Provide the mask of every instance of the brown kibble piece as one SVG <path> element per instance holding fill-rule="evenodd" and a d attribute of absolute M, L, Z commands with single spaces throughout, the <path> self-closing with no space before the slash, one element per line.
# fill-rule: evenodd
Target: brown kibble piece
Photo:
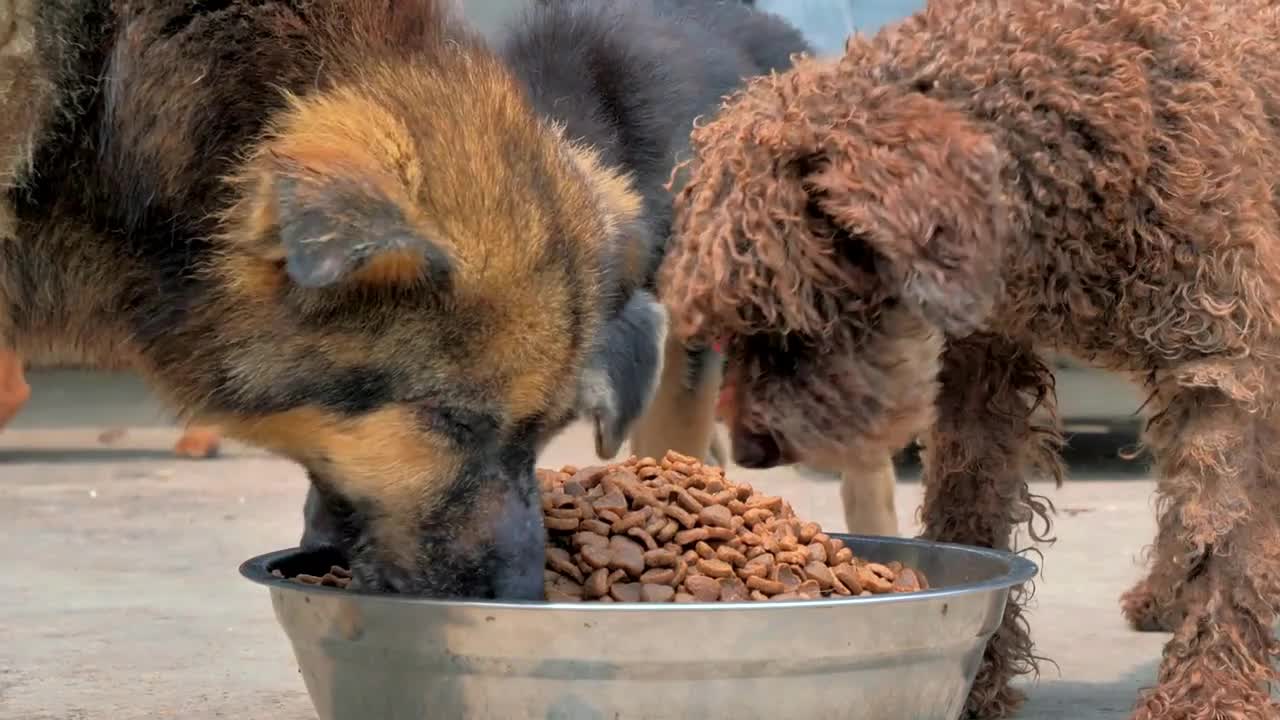
<path fill-rule="evenodd" d="M 612 490 L 602 497 L 594 501 L 592 504 L 597 513 L 606 512 L 612 512 L 619 516 L 628 511 L 628 505 L 626 499 L 620 491 Z"/>
<path fill-rule="evenodd" d="M 852 562 L 853 558 L 853 551 L 845 546 L 836 550 L 833 557 L 831 559 L 833 564 L 838 565 Z"/>
<path fill-rule="evenodd" d="M 704 541 L 698 541 L 694 547 L 694 551 L 703 559 L 710 559 L 715 557 L 716 553 L 714 549 Z"/>
<path fill-rule="evenodd" d="M 600 466 L 582 468 L 571 477 L 570 482 L 574 482 L 589 490 L 597 485 L 607 472 L 607 468 Z"/>
<path fill-rule="evenodd" d="M 826 564 L 828 556 L 824 545 L 817 542 L 812 542 L 807 547 L 809 557 L 811 561 Z"/>
<path fill-rule="evenodd" d="M 573 536 L 572 540 L 574 547 L 581 548 L 590 545 L 602 547 L 607 547 L 608 543 L 608 538 L 604 534 L 588 531 L 584 529 Z M 592 521 L 584 521 L 584 523 Z"/>
<path fill-rule="evenodd" d="M 807 545 L 812 542 L 814 538 L 820 531 L 819 526 L 815 523 L 809 522 L 802 525 L 799 530 L 798 535 L 800 542 Z"/>
<path fill-rule="evenodd" d="M 612 554 L 607 539 L 603 545 L 597 544 L 583 545 L 579 551 L 579 553 L 585 563 L 594 568 L 603 568 L 608 567 L 612 558 Z"/>
<path fill-rule="evenodd" d="M 679 556 L 675 553 L 665 548 L 660 548 L 644 552 L 644 560 L 647 567 L 656 568 L 675 568 Z"/>
<path fill-rule="evenodd" d="M 648 522 L 644 527 L 645 532 L 653 536 L 660 532 L 666 525 L 669 521 L 667 517 L 658 509 L 654 509 Z"/>
<path fill-rule="evenodd" d="M 609 584 L 608 579 L 609 571 L 605 568 L 600 568 L 591 573 L 584 584 L 584 596 L 592 599 L 599 598 L 607 594 L 609 590 Z"/>
<path fill-rule="evenodd" d="M 891 591 L 895 593 L 905 593 L 916 592 L 922 589 L 921 584 L 915 572 L 908 568 L 901 569 L 892 585 Z"/>
<path fill-rule="evenodd" d="M 610 588 L 610 595 L 616 600 L 620 602 L 639 602 L 641 599 L 641 584 L 637 583 L 615 583 Z"/>
<path fill-rule="evenodd" d="M 672 582 L 673 585 L 678 586 L 682 584 L 688 575 L 689 567 L 689 563 L 682 558 L 678 558 L 675 570 L 675 576 Z"/>
<path fill-rule="evenodd" d="M 606 539 L 610 531 L 610 525 L 602 520 L 594 519 L 582 520 L 579 523 L 579 529 L 585 532 L 593 533 Z"/>
<path fill-rule="evenodd" d="M 842 585 L 848 589 L 851 594 L 858 595 L 863 590 L 857 569 L 848 564 L 836 566 L 833 572 L 834 576 L 839 580 Z"/>
<path fill-rule="evenodd" d="M 574 562 L 569 552 L 560 548 L 549 548 L 546 552 L 546 560 L 548 567 L 558 572 L 571 578 L 578 583 L 582 583 L 585 579 L 581 571 Z"/>
<path fill-rule="evenodd" d="M 645 571 L 640 577 L 641 583 L 654 584 L 671 585 L 675 584 L 676 570 L 673 568 L 654 568 Z"/>
<path fill-rule="evenodd" d="M 699 527 L 692 529 L 686 530 L 679 532 L 675 535 L 674 541 L 681 545 L 689 545 L 701 541 L 707 540 L 710 536 L 707 528 Z"/>
<path fill-rule="evenodd" d="M 699 514 L 699 519 L 705 524 L 713 527 L 726 528 L 731 527 L 733 515 L 729 509 L 722 505 L 709 505 L 702 510 Z"/>
<path fill-rule="evenodd" d="M 685 581 L 685 587 L 695 598 L 698 602 L 711 602 L 719 600 L 721 587 L 718 581 L 712 578 L 704 576 L 690 576 Z"/>
<path fill-rule="evenodd" d="M 674 598 L 674 602 L 679 603 L 692 603 L 698 600 L 691 594 L 684 592 L 677 592 Z"/>
<path fill-rule="evenodd" d="M 548 530 L 563 531 L 565 532 L 577 530 L 579 526 L 580 520 L 576 518 L 557 518 L 544 516 L 544 525 Z"/>
<path fill-rule="evenodd" d="M 707 539 L 719 541 L 728 541 L 732 540 L 736 537 L 736 533 L 731 528 L 721 527 L 706 527 L 705 530 L 707 535 Z"/>
<path fill-rule="evenodd" d="M 670 585 L 645 583 L 641 586 L 640 593 L 640 600 L 644 602 L 670 602 L 674 599 L 675 591 Z"/>
<path fill-rule="evenodd" d="M 867 591 L 877 594 L 883 594 L 891 591 L 892 587 L 892 582 L 882 577 L 878 574 L 871 570 L 866 566 L 857 567 L 858 580 L 865 593 Z"/>
<path fill-rule="evenodd" d="M 680 487 L 676 492 L 676 500 L 678 507 L 692 514 L 700 513 L 704 509 L 702 504 L 693 497 L 690 491 Z"/>
<path fill-rule="evenodd" d="M 715 550 L 715 557 L 729 564 L 734 567 L 742 567 L 746 565 L 747 559 L 743 553 L 729 545 L 723 545 Z"/>
<path fill-rule="evenodd" d="M 834 586 L 835 578 L 829 567 L 824 563 L 816 561 L 812 561 L 804 567 L 805 574 L 811 581 L 815 581 L 821 590 L 829 590 Z"/>
<path fill-rule="evenodd" d="M 627 513 L 619 520 L 611 525 L 611 529 L 613 533 L 624 533 L 630 529 L 643 526 L 649 519 L 650 510 L 647 508 L 634 511 Z"/>
<path fill-rule="evenodd" d="M 673 519 L 665 520 L 665 525 L 655 535 L 655 539 L 663 543 L 669 542 L 673 540 L 680 527 L 679 523 Z"/>
<path fill-rule="evenodd" d="M 759 495 L 749 498 L 746 502 L 749 508 L 762 508 L 767 509 L 776 513 L 782 510 L 783 504 L 781 497 L 772 496 Z"/>
<path fill-rule="evenodd" d="M 775 554 L 777 562 L 787 564 L 802 566 L 806 565 L 808 561 L 806 554 L 798 551 L 780 551 Z"/>
<path fill-rule="evenodd" d="M 821 588 L 816 580 L 810 579 L 800 584 L 796 590 L 802 597 L 809 598 L 814 598 L 821 597 Z"/>
<path fill-rule="evenodd" d="M 757 576 L 751 576 L 746 579 L 746 585 L 749 589 L 757 591 L 769 596 L 776 595 L 785 592 L 786 588 L 781 582 Z"/>
<path fill-rule="evenodd" d="M 803 581 L 790 565 L 781 565 L 776 567 L 776 573 L 773 578 L 785 586 L 788 592 L 795 591 Z"/>
<path fill-rule="evenodd" d="M 880 577 L 891 582 L 895 579 L 896 573 L 890 567 L 876 563 L 867 563 L 865 568 Z"/>
<path fill-rule="evenodd" d="M 716 499 L 710 494 L 705 491 L 695 487 L 693 487 L 688 489 L 688 494 L 700 504 L 704 507 L 716 505 Z"/>
<path fill-rule="evenodd" d="M 749 599 L 749 590 L 743 581 L 736 577 L 727 577 L 719 579 L 720 588 L 720 600 L 723 602 L 743 602 Z"/>
<path fill-rule="evenodd" d="M 650 534 L 644 528 L 636 527 L 627 531 L 627 535 L 633 537 L 642 542 L 646 550 L 654 550 L 659 548 L 658 544 Z"/>
<path fill-rule="evenodd" d="M 608 566 L 612 569 L 625 571 L 632 577 L 638 578 L 645 571 L 644 550 L 638 543 L 628 537 L 615 535 L 610 538 L 609 550 L 611 555 Z"/>
<path fill-rule="evenodd" d="M 732 566 L 723 561 L 715 559 L 700 559 L 696 564 L 697 569 L 704 575 L 714 578 L 727 578 L 734 575 Z"/>
<path fill-rule="evenodd" d="M 674 519 L 682 526 L 687 529 L 691 529 L 695 527 L 697 523 L 697 517 L 678 505 L 669 505 L 665 510 L 668 516 Z"/>

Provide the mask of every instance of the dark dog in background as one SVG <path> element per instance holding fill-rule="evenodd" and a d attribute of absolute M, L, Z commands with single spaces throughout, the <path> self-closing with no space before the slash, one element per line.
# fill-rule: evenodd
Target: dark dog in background
<path fill-rule="evenodd" d="M 723 97 L 741 85 L 744 79 L 790 67 L 792 55 L 810 50 L 799 32 L 781 19 L 737 3 L 702 0 L 543 0 L 513 24 L 501 52 L 543 117 L 564 128 L 565 137 L 593 148 L 603 163 L 630 176 L 642 200 L 642 221 L 630 230 L 639 246 L 653 249 L 638 261 L 645 263 L 646 288 L 650 289 L 672 228 L 672 194 L 666 186 L 677 161 L 686 156 L 694 119 L 715 109 Z M 673 338 L 667 342 L 662 380 L 650 408 L 631 433 L 631 452 L 659 458 L 670 449 L 703 459 L 720 454 L 715 447 L 715 408 L 720 386 L 722 358 L 709 346 L 683 344 Z M 620 427 L 604 427 L 597 437 L 603 437 L 602 455 L 612 456 L 624 438 Z"/>
<path fill-rule="evenodd" d="M 967 2 L 941 1 L 870 38 L 854 38 L 839 61 L 805 61 L 779 77 L 754 80 L 693 136 L 697 162 L 677 204 L 677 230 L 662 282 L 675 335 L 727 343 L 735 455 L 754 455 L 766 466 L 827 455 L 884 453 L 924 434 L 926 537 L 1007 549 L 1020 526 L 1043 538 L 1050 508 L 1028 490 L 1028 477 L 1062 477 L 1050 352 L 1064 352 L 1144 382 L 1150 395 L 1145 443 L 1157 461 L 1159 512 L 1150 576 L 1123 597 L 1123 612 L 1136 629 L 1170 629 L 1156 686 L 1141 694 L 1134 720 L 1277 719 L 1280 713 L 1268 690 L 1277 682 L 1275 624 L 1280 606 L 1280 205 L 1275 176 L 1280 163 L 1280 7 L 1269 0 L 1172 0 Z M 967 711 L 982 718 L 1011 713 L 1021 697 L 1009 681 L 1036 666 L 1020 591 L 1013 594 L 975 680 Z"/>

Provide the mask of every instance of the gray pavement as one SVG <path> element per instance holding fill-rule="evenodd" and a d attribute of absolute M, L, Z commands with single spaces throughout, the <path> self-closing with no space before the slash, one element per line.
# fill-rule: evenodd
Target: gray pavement
<path fill-rule="evenodd" d="M 34 379 L 35 402 L 11 430 L 0 435 L 0 504 L 5 516 L 0 537 L 0 720 L 125 720 L 159 718 L 314 719 L 283 632 L 275 624 L 267 593 L 238 579 L 236 565 L 250 555 L 293 544 L 300 531 L 299 509 L 305 488 L 302 473 L 288 463 L 233 444 L 219 461 L 179 461 L 167 453 L 178 433 L 161 410 L 144 400 L 136 381 L 42 373 Z M 1138 687 L 1152 682 L 1163 636 L 1131 633 L 1123 624 L 1115 603 L 1118 594 L 1141 575 L 1138 560 L 1153 531 L 1151 483 L 1132 467 L 1104 465 L 1102 469 L 1082 467 L 1077 474 L 1099 482 L 1069 482 L 1063 489 L 1040 488 L 1058 504 L 1057 543 L 1047 549 L 1031 618 L 1040 651 L 1051 659 L 1019 717 L 1031 720 L 1114 720 L 1126 717 Z M 837 530 L 841 525 L 837 486 L 825 479 L 789 471 L 760 473 L 737 470 L 734 475 L 789 498 L 799 512 Z M 575 426 L 548 449 L 544 464 L 581 463 L 592 456 L 589 435 Z M 906 477 L 897 490 L 904 527 L 913 527 L 919 484 Z M 1101 394 L 1100 407 L 1110 414 L 1124 414 L 1130 400 L 1085 382 L 1078 393 Z M 128 428 L 108 445 L 99 440 L 102 429 Z"/>

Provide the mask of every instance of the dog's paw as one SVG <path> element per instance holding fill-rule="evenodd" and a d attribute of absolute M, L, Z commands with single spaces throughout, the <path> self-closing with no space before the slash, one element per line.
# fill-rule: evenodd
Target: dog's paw
<path fill-rule="evenodd" d="M 220 434 L 215 429 L 198 427 L 192 427 L 186 429 L 183 435 L 174 446 L 174 453 L 181 457 L 196 459 L 205 459 L 214 457 L 220 452 L 221 439 Z"/>

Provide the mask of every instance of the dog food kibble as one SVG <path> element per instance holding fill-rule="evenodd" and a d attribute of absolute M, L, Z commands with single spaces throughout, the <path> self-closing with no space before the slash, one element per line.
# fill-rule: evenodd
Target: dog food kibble
<path fill-rule="evenodd" d="M 647 457 L 605 467 L 538 469 L 547 544 L 544 584 L 546 600 L 557 602 L 731 602 L 804 600 L 824 597 L 916 592 L 930 587 L 923 573 L 896 562 L 881 564 L 860 560 L 840 540 L 829 537 L 816 523 L 800 521 L 783 498 L 756 493 L 750 485 L 728 482 L 722 470 L 672 452 L 659 461 Z M 298 575 L 290 579 L 303 584 L 348 588 L 352 574 L 336 565 L 322 576 Z"/>
<path fill-rule="evenodd" d="M 317 576 L 306 574 L 300 574 L 290 578 L 292 581 L 304 584 L 339 588 L 346 589 L 351 581 L 351 574 L 347 569 L 339 566 L 332 566 L 328 572 L 322 576 Z M 279 570 L 272 570 L 272 577 L 284 579 L 286 576 Z"/>
<path fill-rule="evenodd" d="M 546 590 L 549 601 L 724 602 L 805 600 L 825 597 L 913 592 L 929 588 L 923 573 L 895 562 L 887 565 L 862 561 L 840 541 L 825 534 L 817 523 L 801 521 L 781 498 L 758 493 L 748 485 L 731 483 L 721 470 L 673 452 L 662 459 L 637 458 L 605 467 L 539 469 L 538 474 L 548 535 Z M 551 520 L 573 520 L 572 527 Z"/>

